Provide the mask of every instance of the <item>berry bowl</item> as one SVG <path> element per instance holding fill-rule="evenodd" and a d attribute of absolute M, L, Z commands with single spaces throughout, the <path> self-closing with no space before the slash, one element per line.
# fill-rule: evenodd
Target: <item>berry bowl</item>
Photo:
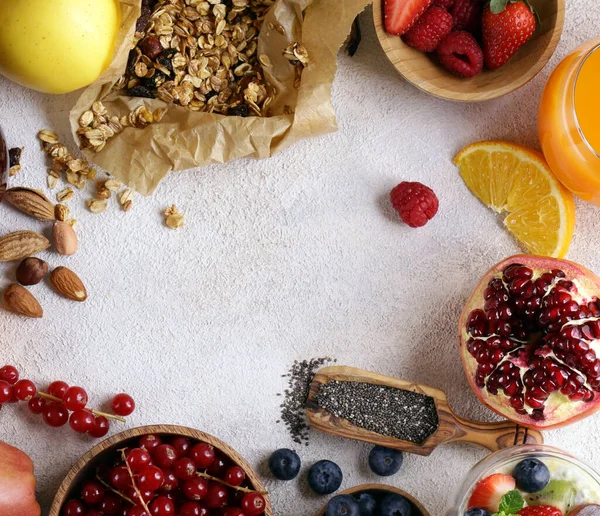
<path fill-rule="evenodd" d="M 517 90 L 536 76 L 548 62 L 555 50 L 562 34 L 565 12 L 565 0 L 530 0 L 531 5 L 536 9 L 541 23 L 531 39 L 501 68 L 494 70 L 484 70 L 477 76 L 470 78 L 463 78 L 453 75 L 438 63 L 435 53 L 429 54 L 423 53 L 405 44 L 400 37 L 389 34 L 385 31 L 383 13 L 384 0 L 377 0 L 373 6 L 374 23 L 378 39 L 386 55 L 398 72 L 408 81 L 420 89 L 435 96 L 450 100 L 466 102 L 477 102 L 497 98 Z"/>
<path fill-rule="evenodd" d="M 568 453 L 546 445 L 523 445 L 504 449 L 489 455 L 473 467 L 459 487 L 450 503 L 451 508 L 445 516 L 466 516 L 485 515 L 500 512 L 500 503 L 506 514 L 521 513 L 522 507 L 529 507 L 527 514 L 535 514 L 533 507 L 548 506 L 554 508 L 553 512 L 544 512 L 544 514 L 558 514 L 565 516 L 600 515 L 600 475 L 588 465 Z"/>
<path fill-rule="evenodd" d="M 155 425 L 130 429 L 115 435 L 95 446 L 76 462 L 61 484 L 50 509 L 49 516 L 94 515 L 116 514 L 130 516 L 147 516 L 144 503 L 152 515 L 175 514 L 182 516 L 201 514 L 216 514 L 215 510 L 228 507 L 226 514 L 250 516 L 255 515 L 273 516 L 272 506 L 261 480 L 245 459 L 225 443 L 210 435 L 191 428 L 171 425 Z"/>
<path fill-rule="evenodd" d="M 430 514 L 414 497 L 398 488 L 391 486 L 380 484 L 362 484 L 336 494 L 336 496 L 350 496 L 356 498 L 362 494 L 370 495 L 375 501 L 378 504 L 389 495 L 399 495 L 405 498 L 411 510 L 411 516 L 430 516 Z M 327 503 L 318 514 L 318 516 L 326 516 L 327 512 Z M 347 514 L 342 508 L 341 514 Z M 397 512 L 390 512 L 390 514 L 401 514 Z M 379 511 L 377 514 L 381 514 Z"/>

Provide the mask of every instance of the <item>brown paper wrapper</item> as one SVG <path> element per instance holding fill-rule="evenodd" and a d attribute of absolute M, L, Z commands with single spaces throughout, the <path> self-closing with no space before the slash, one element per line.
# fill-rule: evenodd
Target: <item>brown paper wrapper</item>
<path fill-rule="evenodd" d="M 273 117 L 238 117 L 196 112 L 180 106 L 171 106 L 161 121 L 141 129 L 129 127 L 109 140 L 101 152 L 83 151 L 87 158 L 142 194 L 150 194 L 167 173 L 214 163 L 225 163 L 240 157 L 266 158 L 301 139 L 336 131 L 337 125 L 331 98 L 331 88 L 336 69 L 337 53 L 349 32 L 354 19 L 371 0 L 277 0 L 268 13 L 259 36 L 258 53 L 268 55 L 274 66 L 265 69 L 265 77 L 279 92 L 270 107 Z M 117 49 L 112 63 L 98 80 L 85 89 L 70 113 L 71 128 L 76 142 L 79 116 L 96 100 L 102 100 L 111 115 L 123 116 L 144 103 L 151 110 L 167 106 L 159 100 L 121 96 L 111 88 L 124 73 L 135 30 L 135 23 L 140 14 L 140 0 L 121 0 L 122 26 L 117 39 Z M 310 61 L 303 71 L 299 88 L 294 87 L 295 68 L 281 54 L 290 42 L 299 42 L 307 49 Z M 285 36 L 270 27 L 269 21 L 285 28 Z"/>

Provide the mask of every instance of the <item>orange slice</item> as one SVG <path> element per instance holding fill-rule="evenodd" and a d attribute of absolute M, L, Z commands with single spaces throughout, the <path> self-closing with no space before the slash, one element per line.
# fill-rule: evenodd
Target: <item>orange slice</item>
<path fill-rule="evenodd" d="M 535 254 L 561 258 L 567 253 L 572 237 L 575 224 L 575 206 L 573 196 L 554 176 L 541 153 L 517 144 L 499 141 L 484 141 L 468 145 L 455 156 L 454 163 L 459 168 L 461 176 L 473 194 L 486 205 L 498 213 L 505 214 L 504 225 L 529 251 Z"/>

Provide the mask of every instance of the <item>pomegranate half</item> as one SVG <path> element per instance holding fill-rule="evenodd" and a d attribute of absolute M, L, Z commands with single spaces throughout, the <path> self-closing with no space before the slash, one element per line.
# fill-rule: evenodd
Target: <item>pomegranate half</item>
<path fill-rule="evenodd" d="M 465 372 L 473 391 L 486 406 L 506 418 L 527 427 L 539 429 L 549 429 L 577 421 L 600 409 L 600 340 L 600 279 L 584 267 L 569 261 L 531 255 L 518 255 L 503 260 L 486 273 L 466 304 L 459 322 L 460 352 Z"/>

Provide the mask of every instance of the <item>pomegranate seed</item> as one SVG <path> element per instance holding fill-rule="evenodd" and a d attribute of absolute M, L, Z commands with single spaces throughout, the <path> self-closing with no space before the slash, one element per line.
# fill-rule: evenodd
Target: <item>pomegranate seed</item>
<path fill-rule="evenodd" d="M 530 392 L 526 392 L 525 395 L 525 403 L 531 407 L 534 408 L 539 408 L 543 407 L 545 399 L 547 399 L 548 398 L 541 399 L 537 399 L 533 397 L 528 393 Z"/>

